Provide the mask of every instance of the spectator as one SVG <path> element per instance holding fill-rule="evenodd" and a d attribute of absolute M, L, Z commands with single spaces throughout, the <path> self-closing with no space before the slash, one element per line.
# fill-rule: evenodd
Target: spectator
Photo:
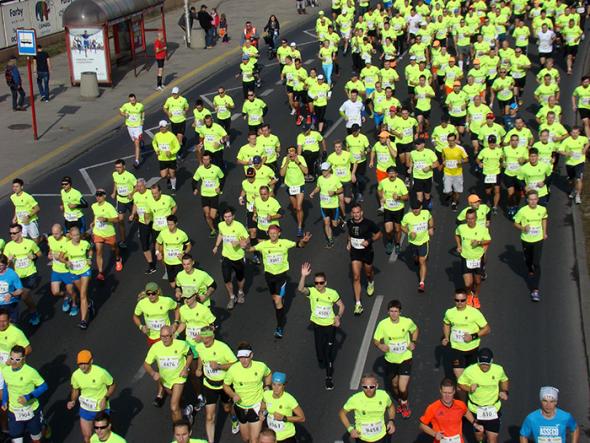
<path fill-rule="evenodd" d="M 220 22 L 220 17 L 218 13 L 217 12 L 216 8 L 213 8 L 211 13 L 213 29 L 214 37 L 215 41 L 217 40 L 218 36 L 218 30 Z"/>
<path fill-rule="evenodd" d="M 163 81 L 163 75 L 164 63 L 166 59 L 167 53 L 167 47 L 162 32 L 158 32 L 157 37 L 154 43 L 155 58 L 157 63 L 157 90 L 162 90 L 164 86 Z"/>
<path fill-rule="evenodd" d="M 49 81 L 51 66 L 51 61 L 48 53 L 42 49 L 42 45 L 37 45 L 37 54 L 34 58 L 34 68 L 37 74 L 37 82 L 41 99 L 48 103 L 49 99 Z"/>
<path fill-rule="evenodd" d="M 268 34 L 265 38 L 266 43 L 271 47 L 274 55 L 279 45 L 280 39 L 280 25 L 278 20 L 275 15 L 271 15 L 268 20 L 267 24 L 265 25 L 264 30 Z"/>
<path fill-rule="evenodd" d="M 192 30 L 193 28 L 194 21 L 196 17 L 197 13 L 195 7 L 191 7 L 189 13 L 189 29 Z M 180 27 L 185 35 L 186 37 L 186 14 L 183 12 L 178 22 L 179 27 Z"/>
<path fill-rule="evenodd" d="M 25 109 L 24 105 L 25 93 L 22 87 L 22 79 L 18 69 L 16 65 L 16 57 L 12 56 L 6 66 L 5 71 L 5 77 L 7 84 L 10 89 L 12 96 L 12 105 L 13 111 L 24 111 Z M 18 97 L 18 103 L 17 100 L 17 95 Z"/>
<path fill-rule="evenodd" d="M 202 5 L 200 10 L 197 15 L 197 19 L 199 23 L 205 34 L 205 49 L 212 48 L 214 43 L 214 34 L 213 19 L 207 10 L 207 5 Z"/>
<path fill-rule="evenodd" d="M 223 12 L 220 16 L 220 20 L 218 32 L 220 37 L 222 37 L 222 42 L 225 43 L 229 43 L 228 28 L 228 24 L 227 19 L 224 13 Z"/>

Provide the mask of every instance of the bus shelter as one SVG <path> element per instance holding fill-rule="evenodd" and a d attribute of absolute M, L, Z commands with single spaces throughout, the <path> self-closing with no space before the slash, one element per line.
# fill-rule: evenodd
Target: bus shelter
<path fill-rule="evenodd" d="M 77 0 L 69 5 L 64 12 L 63 17 L 70 75 L 72 85 L 79 85 L 82 72 L 96 72 L 98 83 L 104 85 L 112 85 L 112 63 L 118 64 L 130 58 L 133 62 L 135 75 L 137 76 L 136 61 L 139 55 L 146 55 L 146 33 L 161 31 L 166 42 L 166 33 L 163 0 Z M 149 13 L 158 11 L 162 22 L 160 28 L 145 28 L 144 17 Z"/>

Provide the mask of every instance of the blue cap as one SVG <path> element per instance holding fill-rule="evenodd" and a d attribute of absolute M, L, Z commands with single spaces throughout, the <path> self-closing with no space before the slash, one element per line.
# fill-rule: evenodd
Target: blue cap
<path fill-rule="evenodd" d="M 513 109 L 518 109 L 518 104 L 515 102 L 514 102 L 510 104 L 510 109 L 515 110 Z"/>
<path fill-rule="evenodd" d="M 249 60 L 250 58 L 251 57 L 247 54 L 243 54 L 245 55 L 242 55 L 242 60 Z"/>
<path fill-rule="evenodd" d="M 272 375 L 272 382 L 275 383 L 285 384 L 286 382 L 286 374 L 282 372 L 274 372 Z"/>
<path fill-rule="evenodd" d="M 258 155 L 254 156 L 252 160 L 253 164 L 258 164 L 262 163 L 262 157 Z"/>

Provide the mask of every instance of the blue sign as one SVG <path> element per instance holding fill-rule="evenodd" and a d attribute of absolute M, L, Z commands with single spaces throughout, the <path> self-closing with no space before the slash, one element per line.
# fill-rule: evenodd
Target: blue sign
<path fill-rule="evenodd" d="M 17 29 L 17 43 L 18 51 L 19 55 L 24 56 L 34 56 L 37 54 L 36 33 L 34 29 Z"/>

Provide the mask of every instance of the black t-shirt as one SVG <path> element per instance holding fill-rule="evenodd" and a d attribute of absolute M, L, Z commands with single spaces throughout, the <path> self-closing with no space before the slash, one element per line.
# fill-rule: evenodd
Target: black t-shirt
<path fill-rule="evenodd" d="M 212 26 L 212 22 L 211 24 L 212 19 L 211 15 L 207 12 L 203 10 L 202 10 L 197 13 L 197 19 L 202 29 L 207 30 L 211 28 Z"/>
<path fill-rule="evenodd" d="M 49 72 L 49 68 L 48 63 L 49 56 L 47 52 L 42 50 L 43 51 L 39 51 L 35 57 L 36 64 L 37 68 L 37 72 Z"/>
<path fill-rule="evenodd" d="M 352 219 L 347 222 L 347 226 L 349 235 L 351 239 L 351 245 L 353 249 L 366 250 L 372 250 L 372 244 L 371 240 L 374 234 L 378 233 L 379 229 L 377 225 L 372 221 L 368 219 L 364 218 L 361 222 L 355 223 Z M 359 246 L 361 240 L 368 240 L 370 245 L 365 248 Z"/>

